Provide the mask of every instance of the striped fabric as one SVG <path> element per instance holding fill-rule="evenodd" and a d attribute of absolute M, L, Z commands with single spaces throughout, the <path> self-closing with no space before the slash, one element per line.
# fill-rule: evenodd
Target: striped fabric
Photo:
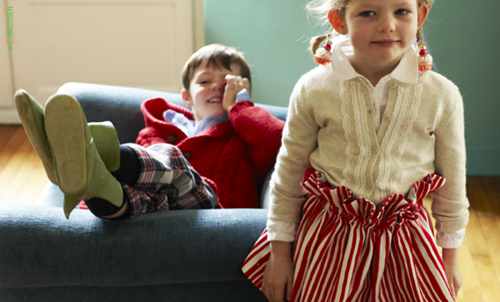
<path fill-rule="evenodd" d="M 388 197 L 378 206 L 361 197 L 353 200 L 351 190 L 342 186 L 335 189 L 330 188 L 323 175 L 310 169 L 303 184 L 309 194 L 303 208 L 303 217 L 300 224 L 293 254 L 295 268 L 292 301 L 453 301 L 453 297 L 449 289 L 441 257 L 434 242 L 433 229 L 430 217 L 422 202 L 425 196 L 444 185 L 445 179 L 431 173 L 422 180 L 415 183 L 406 197 L 400 194 L 394 194 Z M 267 239 L 267 230 L 264 231 L 242 266 L 243 272 L 258 288 L 262 288 L 262 280 L 265 267 L 270 255 L 270 248 Z"/>
<path fill-rule="evenodd" d="M 195 171 L 176 146 L 168 144 L 156 144 L 147 148 L 134 144 L 126 144 L 136 152 L 141 165 L 141 172 L 136 184 L 132 187 L 122 184 L 131 205 L 131 219 L 142 213 L 180 209 L 200 209 L 213 208 L 217 207 L 217 196 L 209 185 L 205 183 L 198 173 Z"/>

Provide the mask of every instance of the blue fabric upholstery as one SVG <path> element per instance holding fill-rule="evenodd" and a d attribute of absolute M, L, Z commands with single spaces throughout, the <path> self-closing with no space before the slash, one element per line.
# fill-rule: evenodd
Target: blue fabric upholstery
<path fill-rule="evenodd" d="M 72 95 L 80 102 L 89 122 L 97 122 L 109 120 L 114 124 L 117 130 L 119 139 L 123 143 L 134 142 L 140 130 L 144 128 L 144 119 L 139 105 L 146 99 L 157 97 L 161 97 L 169 101 L 178 105 L 184 106 L 180 93 L 170 93 L 143 89 L 95 84 L 81 83 L 67 83 L 59 88 L 58 92 Z M 276 106 L 261 104 L 257 102 L 256 105 L 265 108 L 272 114 L 282 120 L 285 120 L 288 112 L 287 108 Z"/>
<path fill-rule="evenodd" d="M 67 221 L 61 207 L 63 195 L 57 186 L 48 184 L 36 205 L 0 205 L 0 301 L 195 301 L 268 301 L 239 270 L 246 256 L 265 227 L 267 216 L 267 209 L 190 210 L 171 211 L 142 215 L 128 222 L 109 222 L 100 220 L 85 210 L 74 210 Z M 144 123 L 139 104 L 147 98 L 159 96 L 181 105 L 180 95 L 134 88 L 78 83 L 69 83 L 62 86 L 59 91 L 73 95 L 80 101 L 89 121 L 111 120 L 115 126 L 122 142 L 133 142 Z M 287 113 L 287 108 L 259 105 L 265 107 L 273 114 L 284 120 Z M 268 196 L 267 187 L 263 188 L 263 196 Z"/>

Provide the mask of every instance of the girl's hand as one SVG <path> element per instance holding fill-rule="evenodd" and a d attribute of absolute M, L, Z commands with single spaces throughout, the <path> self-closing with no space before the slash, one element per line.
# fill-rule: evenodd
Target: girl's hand
<path fill-rule="evenodd" d="M 224 78 L 226 79 L 226 84 L 222 104 L 223 108 L 228 112 L 235 103 L 237 93 L 241 91 L 241 90 L 245 88 L 250 92 L 250 86 L 249 82 L 247 78 L 243 78 L 240 76 L 232 75 L 228 75 Z"/>
<path fill-rule="evenodd" d="M 283 302 L 285 294 L 285 288 L 286 290 L 286 299 L 290 300 L 292 295 L 293 281 L 293 275 L 294 269 L 291 254 L 291 242 L 275 241 L 271 241 L 271 254 L 264 273 L 262 291 L 270 302 Z"/>
<path fill-rule="evenodd" d="M 460 270 L 458 253 L 460 248 L 450 249 L 443 248 L 443 260 L 447 278 L 451 291 L 455 298 L 455 300 L 461 287 L 463 283 L 461 271 Z"/>

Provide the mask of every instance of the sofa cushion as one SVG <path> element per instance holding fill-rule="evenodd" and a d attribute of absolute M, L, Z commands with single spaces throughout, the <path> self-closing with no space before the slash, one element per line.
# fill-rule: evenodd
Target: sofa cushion
<path fill-rule="evenodd" d="M 240 268 L 246 256 L 263 230 L 267 219 L 267 211 L 262 209 L 189 210 L 160 212 L 142 215 L 128 222 L 107 222 L 93 216 L 88 210 L 74 210 L 68 220 L 63 216 L 62 208 L 24 205 L 0 205 L 0 237 L 3 241 L 0 245 L 0 266 L 2 270 L 0 277 L 0 288 L 23 288 L 53 286 L 126 286 L 247 280 Z"/>

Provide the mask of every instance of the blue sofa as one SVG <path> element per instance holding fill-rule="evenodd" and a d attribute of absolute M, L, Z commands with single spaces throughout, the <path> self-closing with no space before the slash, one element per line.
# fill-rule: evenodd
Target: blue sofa
<path fill-rule="evenodd" d="M 50 302 L 65 301 L 138 301 L 212 301 L 222 302 L 267 301 L 263 294 L 243 275 L 240 268 L 246 256 L 265 227 L 267 213 L 268 187 L 264 186 L 261 201 L 263 209 L 189 210 L 170 211 L 143 215 L 128 222 L 108 222 L 100 220 L 85 210 L 75 210 L 67 221 L 62 210 L 62 193 L 57 186 L 49 183 L 35 205 L 0 205 L 0 302 L 26 301 Z M 66 83 L 58 91 L 75 96 L 81 103 L 89 122 L 109 120 L 115 125 L 121 142 L 133 142 L 145 124 L 139 105 L 145 99 L 159 96 L 178 104 L 183 104 L 179 94 L 124 87 L 77 83 Z M 282 120 L 286 120 L 287 108 L 260 105 Z"/>

